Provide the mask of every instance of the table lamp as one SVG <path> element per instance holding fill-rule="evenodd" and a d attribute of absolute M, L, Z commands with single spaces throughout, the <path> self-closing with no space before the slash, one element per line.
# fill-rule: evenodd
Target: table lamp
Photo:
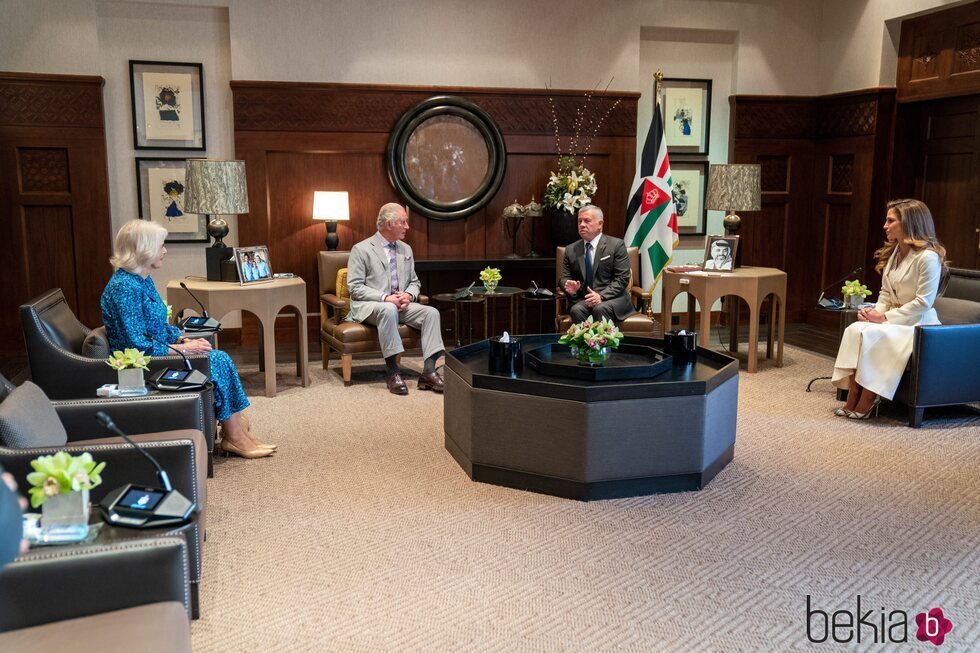
<path fill-rule="evenodd" d="M 507 258 L 520 258 L 520 255 L 516 252 L 517 245 L 516 241 L 522 224 L 526 216 L 524 206 L 515 201 L 514 203 L 504 208 L 502 216 L 505 233 L 512 239 L 512 252 L 505 257 Z"/>
<path fill-rule="evenodd" d="M 313 220 L 325 221 L 326 227 L 326 233 L 325 244 L 328 251 L 336 251 L 339 244 L 339 238 L 337 234 L 337 221 L 350 221 L 348 192 L 336 191 L 315 191 L 314 195 L 312 216 Z"/>
<path fill-rule="evenodd" d="M 534 249 L 536 237 L 536 227 L 538 220 L 543 216 L 543 208 L 541 204 L 536 202 L 532 194 L 532 199 L 528 204 L 524 206 L 524 213 L 527 218 L 531 218 L 531 233 L 530 237 L 531 245 L 531 250 L 527 256 L 530 257 L 541 257 Z"/>
<path fill-rule="evenodd" d="M 741 220 L 735 211 L 757 211 L 761 209 L 761 164 L 714 164 L 710 166 L 706 204 L 707 210 L 718 210 L 727 211 L 723 221 L 726 235 L 732 236 L 737 235 L 741 227 Z M 741 267 L 741 254 L 745 247 L 740 247 L 736 258 L 732 265 L 736 268 Z"/>
<path fill-rule="evenodd" d="M 185 178 L 184 211 L 188 213 L 211 215 L 206 232 L 215 240 L 211 247 L 206 250 L 207 280 L 221 281 L 221 263 L 232 258 L 233 250 L 222 242 L 229 232 L 228 222 L 221 215 L 243 214 L 249 211 L 244 161 L 227 161 L 208 159 L 188 159 Z"/>

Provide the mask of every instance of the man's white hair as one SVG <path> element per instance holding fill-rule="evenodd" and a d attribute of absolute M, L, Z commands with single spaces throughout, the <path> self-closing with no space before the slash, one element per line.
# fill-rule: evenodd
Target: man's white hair
<path fill-rule="evenodd" d="M 601 208 L 596 205 L 590 204 L 582 207 L 579 211 L 580 216 L 582 213 L 589 212 L 593 213 L 595 218 L 599 221 L 604 221 L 604 214 Z"/>
<path fill-rule="evenodd" d="M 382 206 L 379 212 L 376 223 L 378 230 L 384 229 L 385 225 L 396 221 L 400 216 L 400 211 L 404 211 L 404 209 L 400 204 L 392 202 Z"/>

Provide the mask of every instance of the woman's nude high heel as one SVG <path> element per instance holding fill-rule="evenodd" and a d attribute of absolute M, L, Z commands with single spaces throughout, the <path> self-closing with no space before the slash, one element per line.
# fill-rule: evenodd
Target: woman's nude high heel
<path fill-rule="evenodd" d="M 225 456 L 234 455 L 248 459 L 253 459 L 271 456 L 276 450 L 261 447 L 257 447 L 249 450 L 241 449 L 226 439 L 222 439 L 219 446 Z"/>
<path fill-rule="evenodd" d="M 863 420 L 870 419 L 872 412 L 877 416 L 881 400 L 879 395 L 874 401 L 868 411 L 864 413 L 852 412 L 846 416 L 850 419 L 856 419 Z"/>

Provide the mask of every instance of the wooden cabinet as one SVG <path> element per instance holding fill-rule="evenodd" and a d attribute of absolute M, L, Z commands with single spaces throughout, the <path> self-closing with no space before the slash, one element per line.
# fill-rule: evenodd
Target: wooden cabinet
<path fill-rule="evenodd" d="M 980 93 L 980 1 L 904 21 L 901 30 L 897 82 L 897 100 L 901 102 L 966 95 Z"/>

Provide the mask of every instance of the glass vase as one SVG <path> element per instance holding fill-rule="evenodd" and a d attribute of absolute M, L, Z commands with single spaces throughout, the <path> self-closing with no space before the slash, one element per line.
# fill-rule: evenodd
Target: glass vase
<path fill-rule="evenodd" d="M 145 385 L 144 374 L 144 370 L 140 368 L 131 368 L 127 369 L 122 369 L 118 370 L 118 384 L 119 388 L 143 388 Z"/>
<path fill-rule="evenodd" d="M 585 365 L 593 367 L 597 367 L 602 366 L 604 362 L 608 359 L 611 354 L 611 349 L 607 346 L 596 348 L 572 348 L 573 355 L 577 358 L 580 365 Z"/>
<path fill-rule="evenodd" d="M 85 538 L 89 531 L 89 488 L 78 491 L 59 494 L 47 498 L 41 506 L 41 529 L 45 539 L 53 542 L 64 541 L 77 541 Z"/>
<path fill-rule="evenodd" d="M 484 281 L 483 284 L 487 294 L 493 294 L 495 291 L 499 282 L 500 281 Z"/>
<path fill-rule="evenodd" d="M 858 309 L 863 302 L 864 302 L 864 298 L 860 295 L 850 295 L 846 297 L 848 308 L 854 309 Z"/>

